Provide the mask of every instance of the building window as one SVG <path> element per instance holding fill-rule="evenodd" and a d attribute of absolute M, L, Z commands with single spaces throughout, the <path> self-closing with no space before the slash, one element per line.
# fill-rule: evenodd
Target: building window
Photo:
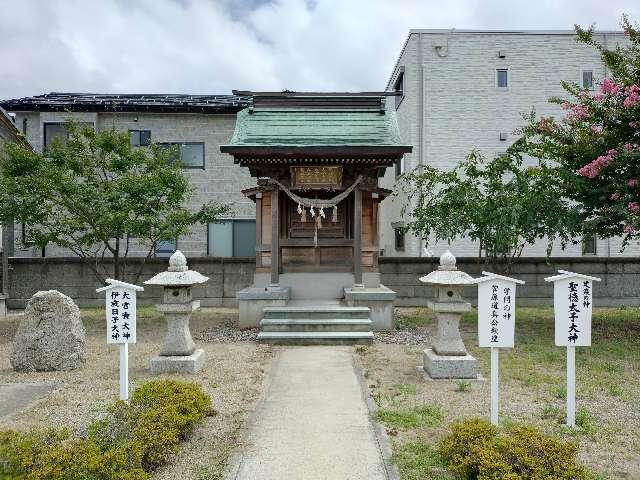
<path fill-rule="evenodd" d="M 396 178 L 401 176 L 404 172 L 404 158 L 401 158 L 396 161 L 395 166 L 395 174 Z"/>
<path fill-rule="evenodd" d="M 582 247 L 582 251 L 583 255 L 597 255 L 597 239 L 595 235 L 591 235 L 583 238 Z"/>
<path fill-rule="evenodd" d="M 394 228 L 395 246 L 395 250 L 398 251 L 404 251 L 405 249 L 405 232 L 403 228 Z"/>
<path fill-rule="evenodd" d="M 401 71 L 398 76 L 394 86 L 394 90 L 397 94 L 395 98 L 395 105 L 397 110 L 404 97 L 404 71 Z"/>
<path fill-rule="evenodd" d="M 498 88 L 508 88 L 508 69 L 497 69 L 496 72 L 496 84 Z"/>
<path fill-rule="evenodd" d="M 149 146 L 151 143 L 151 130 L 129 130 L 130 142 L 131 146 Z"/>
<path fill-rule="evenodd" d="M 170 159 L 170 162 L 180 161 L 182 168 L 193 169 L 205 169 L 204 150 L 204 142 L 183 142 L 181 143 L 173 142 L 171 143 L 157 143 L 162 148 L 171 148 L 175 150 Z"/>
<path fill-rule="evenodd" d="M 177 249 L 177 240 L 162 240 L 157 242 L 155 249 L 155 257 L 168 257 L 172 255 Z"/>
<path fill-rule="evenodd" d="M 68 133 L 65 127 L 65 123 L 44 123 L 44 148 L 49 147 L 53 143 L 54 139 L 58 139 L 62 144 L 65 144 L 68 138 Z"/>
<path fill-rule="evenodd" d="M 253 257 L 256 253 L 256 224 L 255 220 L 223 220 L 208 225 L 208 255 L 216 257 Z"/>
<path fill-rule="evenodd" d="M 585 89 L 589 90 L 593 90 L 593 71 L 587 70 L 583 71 L 582 72 L 582 87 Z"/>
<path fill-rule="evenodd" d="M 65 123 L 61 122 L 55 123 L 44 123 L 44 148 L 49 147 L 56 138 L 63 144 L 65 144 L 69 137 L 66 127 Z M 76 124 L 79 129 L 88 128 L 93 128 L 93 122 L 78 122 Z"/>

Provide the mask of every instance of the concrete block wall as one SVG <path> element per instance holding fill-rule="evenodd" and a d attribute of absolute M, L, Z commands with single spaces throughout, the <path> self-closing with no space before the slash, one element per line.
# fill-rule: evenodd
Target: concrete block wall
<path fill-rule="evenodd" d="M 512 269 L 510 276 L 524 280 L 526 284 L 518 287 L 518 304 L 522 306 L 533 305 L 552 305 L 553 288 L 543 278 L 555 274 L 558 268 L 601 277 L 602 281 L 594 285 L 595 306 L 640 305 L 640 259 L 606 258 L 553 258 L 549 264 L 544 258 L 521 258 Z M 37 258 L 13 257 L 8 260 L 10 265 L 8 306 L 12 309 L 24 308 L 30 297 L 39 290 L 56 289 L 72 297 L 81 306 L 103 306 L 103 296 L 95 292 L 95 288 L 102 286 L 89 267 L 76 257 L 67 258 L 59 257 Z M 188 259 L 189 267 L 210 278 L 208 283 L 194 288 L 194 298 L 201 300 L 202 306 L 237 306 L 236 292 L 252 284 L 255 270 L 255 260 L 251 258 L 228 258 L 199 257 Z M 395 306 L 425 306 L 427 301 L 432 295 L 432 288 L 419 282 L 418 278 L 437 268 L 438 260 L 434 258 L 387 257 L 380 259 L 381 282 L 397 293 Z M 167 259 L 152 259 L 146 263 L 137 284 L 143 285 L 143 281 L 168 267 Z M 475 277 L 481 276 L 481 271 L 489 269 L 474 258 L 458 258 L 457 267 Z M 161 297 L 161 289 L 157 287 L 146 287 L 139 297 L 141 304 L 157 303 Z M 475 305 L 476 299 L 476 287 L 465 287 L 465 297 Z M 124 280 L 134 283 L 136 279 L 131 276 Z"/>

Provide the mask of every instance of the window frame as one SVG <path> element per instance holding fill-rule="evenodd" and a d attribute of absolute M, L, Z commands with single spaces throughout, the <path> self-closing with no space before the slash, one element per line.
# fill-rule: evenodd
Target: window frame
<path fill-rule="evenodd" d="M 66 122 L 43 122 L 43 149 L 45 149 L 49 147 L 48 141 L 47 138 L 47 126 L 52 125 L 59 125 L 64 126 Z M 68 141 L 69 136 L 69 132 L 65 130 Z"/>
<path fill-rule="evenodd" d="M 406 249 L 406 233 L 404 228 L 402 227 L 394 227 L 394 247 L 397 252 L 404 252 Z M 402 243 L 401 247 L 398 246 L 399 242 L 398 241 L 399 238 L 401 238 L 401 243 Z"/>
<path fill-rule="evenodd" d="M 495 87 L 499 90 L 507 90 L 511 87 L 509 87 L 510 83 L 510 69 L 501 67 L 502 68 L 496 68 L 495 71 Z M 505 72 L 506 76 L 506 85 L 504 86 L 500 86 L 499 81 L 499 72 Z"/>
<path fill-rule="evenodd" d="M 581 88 L 590 91 L 594 91 L 595 87 L 595 82 L 594 69 L 590 68 L 588 69 L 581 69 L 580 74 L 580 83 L 579 83 Z M 584 82 L 584 74 L 587 73 L 591 73 L 591 83 L 590 87 L 585 87 Z"/>
<path fill-rule="evenodd" d="M 147 129 L 129 129 L 130 142 L 131 146 L 137 147 L 141 147 L 150 146 L 152 142 L 151 141 L 151 130 Z M 148 143 L 143 144 L 142 142 L 141 144 L 141 132 L 148 132 L 149 134 L 149 139 Z M 138 139 L 138 143 L 136 144 L 132 144 L 131 141 L 131 135 L 133 132 L 137 132 Z"/>
<path fill-rule="evenodd" d="M 167 258 L 177 251 L 178 249 L 178 240 L 177 238 L 173 240 L 160 240 L 160 242 L 169 242 L 173 241 L 175 245 L 175 249 L 173 251 L 165 250 L 159 250 L 158 247 L 157 242 L 155 247 L 154 248 L 154 257 L 158 258 L 163 258 Z M 158 254 L 162 254 L 160 255 L 162 256 L 158 257 Z"/>
<path fill-rule="evenodd" d="M 201 170 L 206 170 L 206 151 L 205 142 L 200 142 L 188 141 L 186 142 L 159 142 L 155 143 L 162 148 L 166 146 L 178 146 L 178 157 L 180 161 L 182 157 L 181 145 L 202 145 L 202 166 L 193 166 L 181 164 L 180 166 L 182 169 Z"/>
<path fill-rule="evenodd" d="M 595 235 L 591 235 L 590 238 L 584 237 L 582 239 L 582 255 L 585 256 L 597 256 L 598 249 L 597 246 L 597 236 Z M 592 243 L 593 245 L 593 251 L 587 251 L 587 245 Z"/>
<path fill-rule="evenodd" d="M 222 218 L 207 224 L 207 256 L 215 258 L 250 258 L 258 254 L 255 249 L 257 246 L 257 240 L 254 235 L 254 255 L 249 257 L 245 256 L 239 256 L 235 255 L 235 235 L 234 222 L 248 222 L 252 223 L 257 227 L 257 222 L 255 218 Z M 231 248 L 232 252 L 230 257 L 214 257 L 212 254 L 211 244 L 212 236 L 211 226 L 217 223 L 224 223 L 229 221 L 231 224 Z"/>

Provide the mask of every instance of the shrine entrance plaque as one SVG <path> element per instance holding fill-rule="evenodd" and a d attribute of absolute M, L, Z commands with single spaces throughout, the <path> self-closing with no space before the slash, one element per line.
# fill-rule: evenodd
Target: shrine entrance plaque
<path fill-rule="evenodd" d="M 340 189 L 342 186 L 342 166 L 291 166 L 291 184 L 293 189 Z"/>

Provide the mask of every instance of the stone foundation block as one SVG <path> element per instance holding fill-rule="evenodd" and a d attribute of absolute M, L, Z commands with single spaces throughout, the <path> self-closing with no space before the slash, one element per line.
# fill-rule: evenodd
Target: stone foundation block
<path fill-rule="evenodd" d="M 450 356 L 438 355 L 431 349 L 424 350 L 423 363 L 423 368 L 432 379 L 473 379 L 477 378 L 477 361 L 472 355 L 456 356 Z"/>
<path fill-rule="evenodd" d="M 378 287 L 374 288 L 358 288 L 350 287 L 344 289 L 344 297 L 347 305 L 353 307 L 368 307 L 370 311 L 369 317 L 372 322 L 372 329 L 375 331 L 388 330 L 394 330 L 393 303 L 396 297 L 396 292 L 382 285 Z"/>
<path fill-rule="evenodd" d="M 236 296 L 238 301 L 239 313 L 239 328 L 258 328 L 263 315 L 263 308 L 271 306 L 286 306 L 291 296 L 291 289 L 288 287 L 249 287 L 237 292 Z"/>
<path fill-rule="evenodd" d="M 150 371 L 155 374 L 168 373 L 196 373 L 203 367 L 205 359 L 205 354 L 203 349 L 196 349 L 193 354 L 186 356 L 155 356 L 150 361 Z"/>

